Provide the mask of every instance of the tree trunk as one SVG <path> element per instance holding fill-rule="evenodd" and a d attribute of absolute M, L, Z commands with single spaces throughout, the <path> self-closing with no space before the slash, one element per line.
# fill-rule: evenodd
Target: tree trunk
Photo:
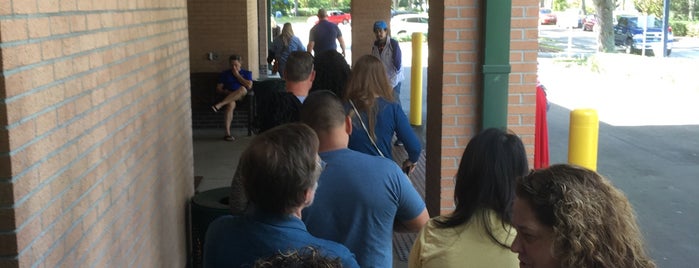
<path fill-rule="evenodd" d="M 615 7 L 614 0 L 593 0 L 598 17 L 599 31 L 597 40 L 598 48 L 598 52 L 613 53 L 616 51 L 614 42 L 613 21 L 613 11 Z"/>
<path fill-rule="evenodd" d="M 581 0 L 581 8 L 583 12 L 584 15 L 587 15 L 586 7 L 585 2 L 585 0 Z"/>
<path fill-rule="evenodd" d="M 695 0 L 688 0 L 688 20 L 690 21 L 694 21 L 695 4 Z"/>

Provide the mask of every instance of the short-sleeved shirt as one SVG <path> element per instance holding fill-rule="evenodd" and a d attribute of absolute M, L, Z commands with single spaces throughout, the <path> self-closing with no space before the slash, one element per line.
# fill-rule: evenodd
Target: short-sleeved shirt
<path fill-rule="evenodd" d="M 338 26 L 335 24 L 326 20 L 320 20 L 317 25 L 313 26 L 310 31 L 309 36 L 309 42 L 315 42 L 313 48 L 314 54 L 318 55 L 323 52 L 329 50 L 336 50 L 337 48 L 336 39 L 342 36 L 342 34 Z"/>
<path fill-rule="evenodd" d="M 419 216 L 425 208 L 424 202 L 411 183 L 395 162 L 386 158 L 369 155 L 348 149 L 342 149 L 319 153 L 322 160 L 326 162 L 326 166 L 319 179 L 318 186 L 313 204 L 303 210 L 303 220 L 312 235 L 344 244 L 355 254 L 361 267 L 392 267 L 392 238 L 394 221 L 402 222 L 412 220 Z"/>
<path fill-rule="evenodd" d="M 289 215 L 278 215 L 266 213 L 253 208 L 241 216 L 234 216 L 230 215 L 219 217 L 209 225 L 204 244 L 204 267 L 251 267 L 257 259 L 268 257 L 276 253 L 302 249 L 311 246 L 319 250 L 320 254 L 333 258 L 339 257 L 344 267 L 359 267 L 352 253 L 344 246 L 335 242 L 314 237 L 307 230 L 303 222 L 296 217 Z"/>
<path fill-rule="evenodd" d="M 238 90 L 242 85 L 232 73 L 232 69 L 227 69 L 229 70 L 224 71 L 220 74 L 218 83 L 223 85 L 224 90 L 233 91 Z M 252 73 L 247 70 L 242 69 L 238 72 L 243 78 L 247 80 L 252 81 Z"/>
<path fill-rule="evenodd" d="M 420 232 L 410 252 L 409 267 L 435 268 L 448 267 L 491 267 L 514 268 L 519 267 L 519 261 L 516 254 L 507 248 L 501 246 L 491 239 L 486 230 L 490 230 L 495 238 L 507 245 L 511 245 L 516 235 L 515 229 L 509 225 L 503 223 L 494 211 L 488 210 L 489 222 L 483 220 L 482 215 L 478 212 L 466 223 L 452 227 L 439 228 L 435 220 L 440 219 L 444 221 L 443 217 L 430 219 Z M 489 224 L 486 229 L 484 223 Z"/>

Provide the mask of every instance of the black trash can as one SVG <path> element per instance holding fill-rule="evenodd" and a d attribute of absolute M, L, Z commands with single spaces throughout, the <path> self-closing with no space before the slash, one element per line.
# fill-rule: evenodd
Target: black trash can
<path fill-rule="evenodd" d="M 191 200 L 191 227 L 192 259 L 191 263 L 193 268 L 203 267 L 203 247 L 207 229 L 210 223 L 217 218 L 224 215 L 231 215 L 229 198 L 231 193 L 231 187 L 223 187 L 202 192 L 195 195 Z"/>

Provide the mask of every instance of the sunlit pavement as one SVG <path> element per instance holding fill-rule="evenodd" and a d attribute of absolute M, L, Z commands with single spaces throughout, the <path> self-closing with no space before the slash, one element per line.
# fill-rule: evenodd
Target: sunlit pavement
<path fill-rule="evenodd" d="M 699 85 L 696 81 L 696 69 L 699 64 L 698 60 L 686 59 L 648 57 L 620 54 L 603 54 L 595 56 L 598 60 L 593 60 L 601 70 L 599 73 L 591 71 L 591 66 L 578 66 L 573 62 L 567 64 L 560 59 L 539 58 L 539 80 L 546 86 L 549 100 L 570 110 L 581 108 L 592 108 L 597 110 L 600 120 L 608 124 L 619 126 L 662 125 L 676 125 L 699 124 L 699 105 L 695 105 L 699 97 Z"/>

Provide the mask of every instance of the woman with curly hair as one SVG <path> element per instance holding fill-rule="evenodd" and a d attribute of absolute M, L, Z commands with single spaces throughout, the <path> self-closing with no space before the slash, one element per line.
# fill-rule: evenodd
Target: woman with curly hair
<path fill-rule="evenodd" d="M 518 233 L 512 245 L 512 250 L 519 254 L 520 267 L 606 267 L 651 268 L 656 266 L 647 254 L 632 206 L 623 193 L 615 188 L 611 183 L 596 172 L 580 167 L 564 164 L 558 164 L 545 169 L 537 170 L 518 180 L 516 191 L 517 197 L 514 202 L 513 223 Z"/>
<path fill-rule="evenodd" d="M 349 141 L 349 149 L 392 159 L 392 139 L 395 133 L 398 140 L 403 143 L 408 154 L 408 159 L 403 162 L 402 167 L 406 173 L 412 172 L 419 158 L 422 149 L 420 143 L 400 105 L 394 99 L 393 90 L 390 84 L 383 64 L 377 57 L 370 55 L 364 55 L 357 60 L 352 69 L 345 93 L 345 99 L 349 104 L 350 113 L 352 120 L 352 131 Z"/>
<path fill-rule="evenodd" d="M 513 268 L 518 266 L 517 255 L 510 251 L 510 246 L 515 236 L 515 231 L 510 224 L 516 178 L 526 175 L 528 171 L 527 155 L 521 139 L 516 135 L 497 128 L 489 128 L 474 136 L 469 142 L 464 152 L 457 172 L 454 190 L 454 199 L 456 207 L 453 213 L 431 219 L 419 234 L 410 253 L 409 264 L 410 268 L 427 267 L 444 268 L 442 267 L 484 267 Z"/>

